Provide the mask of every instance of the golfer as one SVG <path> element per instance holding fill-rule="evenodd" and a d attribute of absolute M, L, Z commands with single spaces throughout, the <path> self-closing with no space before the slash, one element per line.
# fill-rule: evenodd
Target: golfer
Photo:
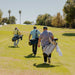
<path fill-rule="evenodd" d="M 32 35 L 32 39 L 35 40 L 37 39 L 37 42 L 40 34 L 40 31 L 36 29 L 38 28 L 35 26 L 34 26 L 32 31 L 30 33 L 29 38 L 29 42 Z M 34 55 L 35 57 L 37 53 L 37 44 L 39 43 L 36 43 L 32 45 L 32 51 Z M 35 41 L 34 40 L 34 42 L 35 42 Z"/>
<path fill-rule="evenodd" d="M 41 40 L 42 49 L 47 45 L 49 45 L 50 44 L 49 37 L 53 40 L 54 39 L 53 35 L 51 31 L 46 31 L 49 29 L 46 27 L 47 26 L 43 27 L 43 31 L 40 35 L 38 42 L 38 47 L 40 47 L 40 42 Z M 52 62 L 51 61 L 51 55 L 50 53 L 48 57 L 47 54 L 43 53 L 44 61 L 44 63 L 47 63 L 47 57 L 48 59 L 48 63 Z"/>
<path fill-rule="evenodd" d="M 20 38 L 19 37 L 20 33 L 18 28 L 17 27 L 15 28 L 13 34 L 14 32 L 14 37 Z M 19 41 L 19 39 L 16 40 L 18 41 L 14 41 L 14 47 L 18 47 Z"/>

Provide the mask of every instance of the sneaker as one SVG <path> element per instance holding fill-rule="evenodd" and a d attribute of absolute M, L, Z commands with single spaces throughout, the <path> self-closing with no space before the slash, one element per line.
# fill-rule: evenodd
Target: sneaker
<path fill-rule="evenodd" d="M 18 45 L 13 46 L 16 47 L 18 47 Z"/>
<path fill-rule="evenodd" d="M 36 55 L 37 54 L 34 54 L 34 58 Z"/>
<path fill-rule="evenodd" d="M 44 62 L 45 65 L 47 62 Z"/>
<path fill-rule="evenodd" d="M 15 46 L 18 47 L 18 45 Z"/>

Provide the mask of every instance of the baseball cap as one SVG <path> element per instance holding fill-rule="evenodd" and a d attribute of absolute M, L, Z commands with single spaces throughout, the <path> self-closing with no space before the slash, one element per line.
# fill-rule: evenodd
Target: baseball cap
<path fill-rule="evenodd" d="M 16 26 L 15 29 L 18 29 Z"/>
<path fill-rule="evenodd" d="M 43 29 L 48 29 L 47 26 L 44 26 Z"/>
<path fill-rule="evenodd" d="M 35 29 L 38 27 L 34 26 L 34 30 Z"/>

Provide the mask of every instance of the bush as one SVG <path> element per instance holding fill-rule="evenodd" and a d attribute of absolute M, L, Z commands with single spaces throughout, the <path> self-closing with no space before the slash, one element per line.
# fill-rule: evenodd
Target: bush
<path fill-rule="evenodd" d="M 24 24 L 31 24 L 33 23 L 29 21 L 25 21 Z"/>

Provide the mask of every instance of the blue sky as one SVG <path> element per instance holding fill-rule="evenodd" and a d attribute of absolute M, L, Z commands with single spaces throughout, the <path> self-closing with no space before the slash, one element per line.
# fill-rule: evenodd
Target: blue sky
<path fill-rule="evenodd" d="M 63 15 L 63 10 L 62 10 L 66 1 L 67 0 L 0 0 L 0 8 L 3 12 L 3 17 L 8 17 L 9 16 L 8 13 L 9 8 L 11 11 L 11 16 L 15 16 L 17 19 L 17 23 L 19 23 L 19 10 L 23 11 L 22 12 L 21 23 L 22 23 L 27 20 L 32 21 L 36 21 L 36 19 L 39 14 L 43 14 L 48 13 L 53 16 L 57 14 L 58 12 L 62 13 L 60 14 Z"/>

